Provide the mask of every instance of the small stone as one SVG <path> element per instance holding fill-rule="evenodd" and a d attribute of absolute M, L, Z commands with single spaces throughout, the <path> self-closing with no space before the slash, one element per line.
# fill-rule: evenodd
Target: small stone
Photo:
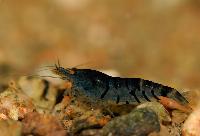
<path fill-rule="evenodd" d="M 18 82 L 19 85 L 24 93 L 31 98 L 32 98 L 34 104 L 36 105 L 37 111 L 41 111 L 41 112 L 45 110 L 45 112 L 47 112 L 53 108 L 56 102 L 57 93 L 58 93 L 57 89 L 51 84 L 46 80 L 37 78 L 33 78 L 21 77 Z"/>
<path fill-rule="evenodd" d="M 9 87 L 9 88 L 4 91 L 5 92 L 0 93 L 0 108 L 1 118 L 4 119 L 9 118 L 15 120 L 21 119 L 24 118 L 25 114 L 26 114 L 33 111 L 35 108 L 33 104 L 31 99 L 27 96 L 19 89 L 16 87 Z"/>
<path fill-rule="evenodd" d="M 172 113 L 172 118 L 173 122 L 178 123 L 176 124 L 181 124 L 182 123 L 187 119 L 188 115 L 188 114 L 179 110 L 173 110 Z"/>
<path fill-rule="evenodd" d="M 106 135 L 104 136 L 110 135 L 119 136 L 123 135 L 130 136 L 134 135 L 137 136 L 144 136 L 149 134 L 152 132 L 158 132 L 160 131 L 160 127 L 159 120 L 157 115 L 154 111 L 149 108 L 141 108 L 133 110 L 131 113 L 118 117 L 112 120 L 106 125 L 105 125 L 101 131 L 102 131 L 102 135 Z"/>
<path fill-rule="evenodd" d="M 161 125 L 161 127 L 160 132 L 153 132 L 148 135 L 149 136 L 178 136 L 176 135 L 170 135 L 168 127 L 167 127 L 163 125 Z"/>
<path fill-rule="evenodd" d="M 107 124 L 110 120 L 111 119 L 110 116 L 105 116 L 97 111 L 91 112 L 89 111 L 87 112 L 83 115 L 82 116 L 75 119 L 74 118 L 74 122 L 72 128 L 72 132 L 74 133 L 78 133 L 82 131 L 83 130 L 91 129 L 93 128 L 97 128 L 98 126 L 98 128 L 102 127 Z"/>
<path fill-rule="evenodd" d="M 33 113 L 28 113 L 22 121 L 23 129 L 22 131 L 24 135 L 29 135 L 29 134 L 41 136 L 56 136 L 54 135 L 62 136 L 66 136 L 66 132 L 59 121 L 56 117 L 49 114 L 40 114 L 36 112 L 31 112 Z"/>
<path fill-rule="evenodd" d="M 163 122 L 168 123 L 172 121 L 169 113 L 162 104 L 161 104 L 157 102 L 147 102 L 143 104 L 142 104 L 136 107 L 139 109 L 140 108 L 150 108 L 152 110 L 158 115 L 160 122 Z"/>
<path fill-rule="evenodd" d="M 8 119 L 10 120 L 0 120 L 0 135 L 3 136 L 21 136 L 22 134 L 22 124 L 20 122 L 12 120 Z"/>
<path fill-rule="evenodd" d="M 199 136 L 200 132 L 200 115 L 199 117 L 200 113 L 200 105 L 198 105 L 194 111 L 190 114 L 188 118 L 185 122 L 183 126 L 182 132 L 183 136 Z"/>

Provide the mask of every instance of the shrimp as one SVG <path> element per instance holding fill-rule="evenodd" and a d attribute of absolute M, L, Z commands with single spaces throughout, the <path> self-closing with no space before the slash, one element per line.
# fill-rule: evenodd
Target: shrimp
<path fill-rule="evenodd" d="M 90 100 L 94 102 L 97 101 L 105 101 L 114 103 L 118 105 L 128 104 L 137 105 L 149 101 L 158 101 L 165 106 L 167 106 L 170 108 L 182 110 L 187 112 L 188 108 L 183 106 L 189 104 L 185 97 L 180 94 L 176 89 L 157 83 L 147 80 L 140 78 L 129 78 L 113 77 L 96 70 L 88 69 L 66 68 L 59 66 L 55 65 L 55 68 L 51 71 L 62 79 L 68 81 L 72 83 L 72 91 L 75 96 L 83 96 Z"/>

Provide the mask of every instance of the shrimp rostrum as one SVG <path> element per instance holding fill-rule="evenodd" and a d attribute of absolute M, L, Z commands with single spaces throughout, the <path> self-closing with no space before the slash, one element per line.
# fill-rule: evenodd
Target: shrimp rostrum
<path fill-rule="evenodd" d="M 165 106 L 170 108 L 170 107 L 184 111 L 188 110 L 187 106 L 188 102 L 184 96 L 179 93 L 176 89 L 157 83 L 139 78 L 129 78 L 113 77 L 98 71 L 89 69 L 65 68 L 56 65 L 52 71 L 60 77 L 61 79 L 69 81 L 72 83 L 72 87 L 73 93 L 79 96 L 84 96 L 93 101 L 105 101 L 112 102 L 118 105 L 129 104 L 137 105 L 149 101 L 159 101 Z M 171 103 L 175 103 L 174 105 L 170 105 Z"/>

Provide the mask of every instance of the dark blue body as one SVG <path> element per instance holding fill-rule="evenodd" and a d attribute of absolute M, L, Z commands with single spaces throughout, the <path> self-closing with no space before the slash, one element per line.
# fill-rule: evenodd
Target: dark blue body
<path fill-rule="evenodd" d="M 147 101 L 154 101 L 159 100 L 159 96 L 162 96 L 171 98 L 183 104 L 187 104 L 188 103 L 186 99 L 176 90 L 170 87 L 164 86 L 160 84 L 152 82 L 153 81 L 146 80 L 139 78 L 128 78 L 112 77 L 101 72 L 95 70 L 87 69 L 70 69 L 75 71 L 74 72 L 73 74 L 69 74 L 65 71 L 64 71 L 66 75 L 65 77 L 66 79 L 71 81 L 73 86 L 72 88 L 76 95 L 84 96 L 94 101 L 97 100 L 101 100 L 114 102 L 117 104 L 138 104 Z"/>

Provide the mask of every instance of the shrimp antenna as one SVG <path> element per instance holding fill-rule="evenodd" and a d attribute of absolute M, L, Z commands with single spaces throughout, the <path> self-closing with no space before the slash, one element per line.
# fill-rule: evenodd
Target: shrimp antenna
<path fill-rule="evenodd" d="M 51 76 L 39 75 L 35 74 L 37 75 L 33 75 L 25 76 L 26 77 L 45 77 L 58 78 L 60 79 L 60 77 Z"/>
<path fill-rule="evenodd" d="M 45 65 L 47 66 L 42 66 L 38 68 L 43 68 L 47 67 L 48 68 L 52 68 L 56 66 L 54 65 Z"/>
<path fill-rule="evenodd" d="M 58 70 L 59 69 L 61 65 L 60 66 L 60 61 L 58 57 L 57 58 L 57 63 L 55 63 L 55 68 Z"/>
<path fill-rule="evenodd" d="M 58 67 L 62 66 L 60 65 L 60 61 L 58 57 L 57 59 Z"/>
<path fill-rule="evenodd" d="M 35 70 L 35 72 L 40 72 L 50 70 L 54 70 L 50 68 L 45 68 L 43 69 Z M 54 67 L 55 69 L 55 66 Z"/>
<path fill-rule="evenodd" d="M 55 66 L 55 67 L 57 71 L 59 67 L 58 67 L 56 63 Z"/>
<path fill-rule="evenodd" d="M 55 68 L 55 65 L 48 65 L 44 66 L 38 67 L 39 70 L 35 70 L 35 72 L 39 72 L 53 69 Z"/>

